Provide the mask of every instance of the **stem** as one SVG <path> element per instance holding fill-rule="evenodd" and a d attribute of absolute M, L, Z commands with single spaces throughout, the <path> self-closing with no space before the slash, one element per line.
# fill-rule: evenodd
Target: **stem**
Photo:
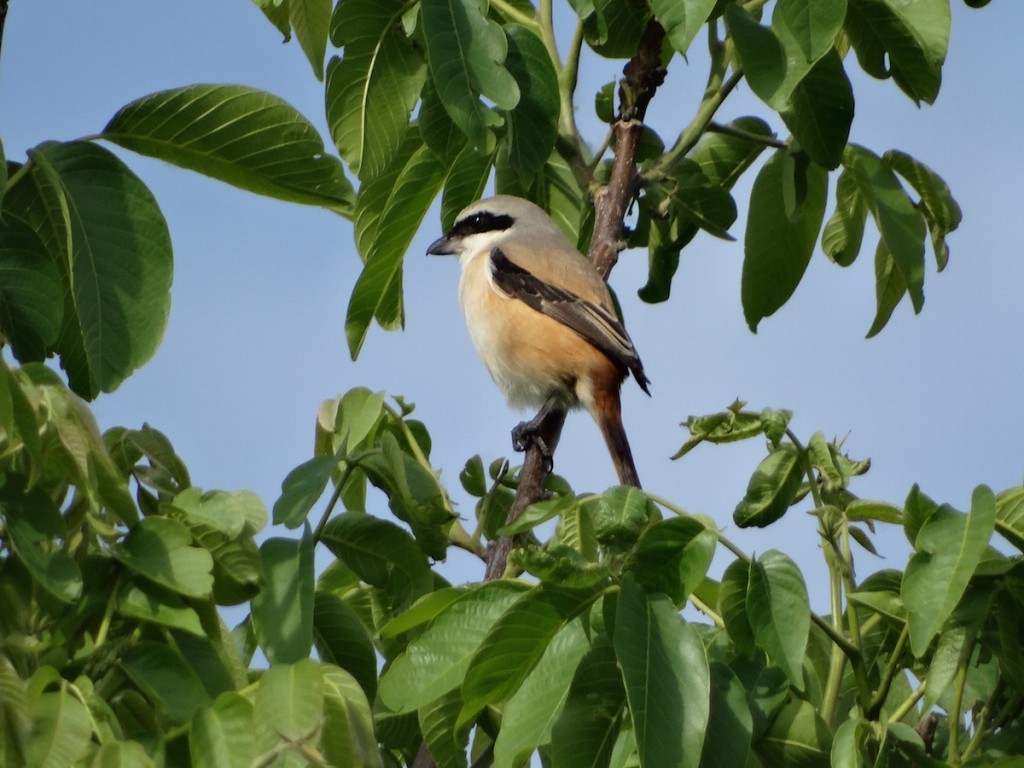
<path fill-rule="evenodd" d="M 979 748 L 984 740 L 989 734 L 991 730 L 988 725 L 997 701 L 1002 697 L 1005 690 L 1005 680 L 1000 678 L 992 693 L 984 705 L 977 718 L 975 725 L 975 732 L 963 754 L 963 761 L 968 761 Z"/>
<path fill-rule="evenodd" d="M 709 617 L 719 629 L 725 629 L 724 621 L 719 614 L 694 594 L 689 595 L 690 602 L 700 611 Z"/>
<path fill-rule="evenodd" d="M 326 525 L 336 505 L 339 500 L 343 489 L 355 465 L 352 461 L 346 461 L 346 466 L 341 478 L 335 487 L 331 497 L 324 512 L 313 533 L 313 542 L 314 546 L 319 543 Z"/>
<path fill-rule="evenodd" d="M 514 22 L 532 29 L 536 31 L 539 25 L 537 19 L 522 11 L 514 5 L 506 0 L 490 0 L 490 6 L 496 10 L 503 16 Z"/>
<path fill-rule="evenodd" d="M 893 713 L 888 720 L 889 723 L 895 723 L 901 721 L 916 705 L 923 696 L 926 690 L 927 680 L 925 680 Z"/>
<path fill-rule="evenodd" d="M 963 663 L 958 667 L 954 683 L 954 692 L 953 699 L 949 714 L 949 755 L 951 763 L 958 764 L 962 762 L 962 758 L 960 750 L 960 730 L 962 723 L 962 713 L 963 699 L 966 689 L 967 663 Z M 969 660 L 973 652 L 973 642 L 970 651 L 964 657 Z"/>
<path fill-rule="evenodd" d="M 104 644 L 108 635 L 112 620 L 116 598 L 121 580 L 121 574 L 119 573 L 109 595 L 102 620 L 96 636 L 94 648 L 98 648 Z"/>
<path fill-rule="evenodd" d="M 775 148 L 786 148 L 788 144 L 774 137 L 770 137 L 754 133 L 730 126 L 714 122 L 710 122 L 707 127 L 707 131 L 735 137 L 754 143 L 764 144 L 764 145 Z"/>
<path fill-rule="evenodd" d="M 879 686 L 867 710 L 867 717 L 872 720 L 876 719 L 887 697 L 896 674 L 901 668 L 899 661 L 903 651 L 909 638 L 909 627 L 905 623 L 897 640 L 896 644 L 888 661 Z"/>

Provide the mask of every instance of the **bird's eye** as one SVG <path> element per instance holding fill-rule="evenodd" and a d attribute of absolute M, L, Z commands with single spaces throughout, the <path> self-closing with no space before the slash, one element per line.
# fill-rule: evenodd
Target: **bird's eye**
<path fill-rule="evenodd" d="M 514 217 L 504 214 L 497 214 L 487 211 L 482 211 L 470 215 L 458 221 L 453 228 L 452 234 L 463 237 L 473 234 L 502 231 L 511 227 L 514 222 Z"/>

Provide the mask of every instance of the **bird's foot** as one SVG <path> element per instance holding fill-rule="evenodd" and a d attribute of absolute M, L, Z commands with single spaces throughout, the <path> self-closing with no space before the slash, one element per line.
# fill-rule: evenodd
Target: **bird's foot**
<path fill-rule="evenodd" d="M 553 469 L 553 455 L 539 431 L 539 426 L 536 420 L 520 422 L 511 432 L 514 451 L 523 452 L 527 450 L 531 444 L 536 446 L 541 453 L 545 463 L 545 469 L 549 474 Z"/>

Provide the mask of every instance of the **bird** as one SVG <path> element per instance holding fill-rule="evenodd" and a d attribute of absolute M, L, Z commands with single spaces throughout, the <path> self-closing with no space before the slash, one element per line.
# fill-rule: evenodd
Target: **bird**
<path fill-rule="evenodd" d="M 458 214 L 450 230 L 427 248 L 427 255 L 458 255 L 461 267 L 459 298 L 472 342 L 490 374 L 512 408 L 540 408 L 536 417 L 512 430 L 514 449 L 523 450 L 533 441 L 540 448 L 551 467 L 551 455 L 536 432 L 542 420 L 554 409 L 570 410 L 579 406 L 589 412 L 599 427 L 610 454 L 620 485 L 641 486 L 621 416 L 620 389 L 630 372 L 647 395 L 649 382 L 633 343 L 616 314 L 611 295 L 603 278 L 545 211 L 528 199 L 507 195 L 498 195 L 472 203 Z"/>

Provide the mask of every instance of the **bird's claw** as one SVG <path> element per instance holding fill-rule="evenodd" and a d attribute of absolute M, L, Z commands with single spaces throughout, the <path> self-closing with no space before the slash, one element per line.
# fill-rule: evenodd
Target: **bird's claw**
<path fill-rule="evenodd" d="M 514 451 L 523 452 L 527 450 L 531 444 L 536 446 L 544 459 L 546 472 L 550 473 L 553 469 L 553 455 L 539 431 L 537 425 L 534 421 L 519 423 L 512 431 L 512 440 Z"/>

